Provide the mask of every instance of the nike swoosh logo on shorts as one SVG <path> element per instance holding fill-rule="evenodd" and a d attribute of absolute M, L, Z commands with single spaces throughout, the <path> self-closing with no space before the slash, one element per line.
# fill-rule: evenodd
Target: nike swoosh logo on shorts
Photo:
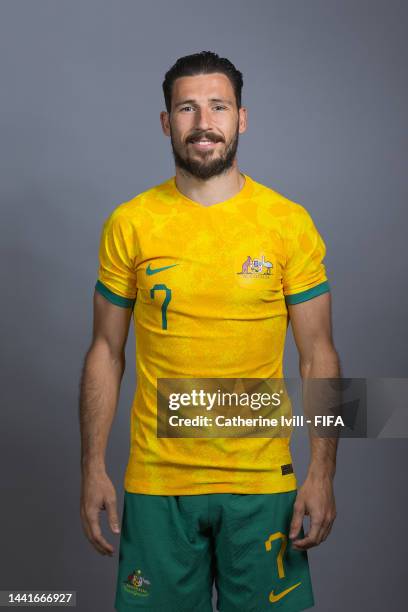
<path fill-rule="evenodd" d="M 149 275 L 153 275 L 175 266 L 179 264 L 173 264 L 166 266 L 158 268 L 152 269 L 150 263 L 146 269 L 146 274 Z"/>
<path fill-rule="evenodd" d="M 283 591 L 280 593 L 276 594 L 272 591 L 269 596 L 269 601 L 273 603 L 278 601 L 288 594 L 290 592 L 296 588 L 302 583 L 300 582 L 296 584 Z"/>

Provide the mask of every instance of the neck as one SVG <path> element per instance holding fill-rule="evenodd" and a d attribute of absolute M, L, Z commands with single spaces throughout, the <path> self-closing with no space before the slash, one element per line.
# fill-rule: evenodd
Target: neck
<path fill-rule="evenodd" d="M 176 166 L 176 172 L 175 179 L 177 188 L 187 197 L 205 206 L 209 206 L 230 199 L 239 193 L 245 184 L 245 178 L 239 170 L 236 159 L 231 168 L 225 173 L 213 177 L 207 180 L 202 180 L 190 175 L 183 170 Z"/>

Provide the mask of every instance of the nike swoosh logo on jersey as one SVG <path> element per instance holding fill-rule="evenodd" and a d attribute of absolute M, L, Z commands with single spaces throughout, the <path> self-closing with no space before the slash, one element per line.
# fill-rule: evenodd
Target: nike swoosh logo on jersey
<path fill-rule="evenodd" d="M 173 264 L 166 266 L 158 268 L 152 269 L 150 263 L 146 269 L 146 274 L 149 275 L 153 275 L 175 266 L 179 264 Z"/>
<path fill-rule="evenodd" d="M 296 588 L 302 583 L 300 582 L 277 594 L 274 594 L 273 589 L 271 592 L 269 596 L 269 601 L 273 603 L 278 601 L 288 594 L 290 592 Z"/>

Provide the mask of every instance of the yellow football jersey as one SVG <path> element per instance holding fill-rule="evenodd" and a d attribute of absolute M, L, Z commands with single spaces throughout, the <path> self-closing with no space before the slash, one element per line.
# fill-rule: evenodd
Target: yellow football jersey
<path fill-rule="evenodd" d="M 244 174 L 245 182 L 240 192 L 228 200 L 209 206 L 201 205 L 182 194 L 177 187 L 175 176 L 116 207 L 104 223 L 99 248 L 99 271 L 95 289 L 115 305 L 133 308 L 136 343 L 136 368 L 137 384 L 131 410 L 130 454 L 123 485 L 128 492 L 163 495 L 219 493 L 272 493 L 293 490 L 298 486 L 291 465 L 289 438 L 161 438 L 157 436 L 157 378 L 283 378 L 282 363 L 288 320 L 287 304 L 295 304 L 312 298 L 330 290 L 324 265 L 325 245 L 310 216 L 304 207 Z"/>

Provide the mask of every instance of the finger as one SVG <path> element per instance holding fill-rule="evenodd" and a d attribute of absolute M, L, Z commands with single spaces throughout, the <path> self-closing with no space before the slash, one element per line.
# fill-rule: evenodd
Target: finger
<path fill-rule="evenodd" d="M 331 524 L 329 523 L 327 523 L 323 528 L 319 536 L 319 544 L 320 544 L 326 540 L 330 532 L 331 528 Z"/>
<path fill-rule="evenodd" d="M 91 528 L 89 524 L 89 522 L 84 511 L 84 513 L 81 513 L 82 523 L 83 529 L 86 536 L 88 540 L 94 547 L 99 552 L 103 555 L 107 554 L 106 550 L 96 542 L 93 539 Z"/>
<path fill-rule="evenodd" d="M 103 555 L 104 555 L 108 554 L 106 549 L 99 543 L 94 539 L 91 528 L 88 524 L 85 530 L 86 536 L 89 541 L 96 550 Z"/>
<path fill-rule="evenodd" d="M 98 550 L 102 549 L 105 554 L 113 554 L 114 550 L 113 546 L 103 537 L 99 523 L 98 516 L 99 515 L 94 513 L 88 514 L 88 522 L 90 531 L 91 539 L 91 543 L 95 545 Z"/>
<path fill-rule="evenodd" d="M 289 532 L 289 539 L 295 539 L 299 532 L 303 524 L 304 515 L 305 513 L 305 509 L 304 505 L 300 502 L 295 502 L 293 509 L 293 514 Z"/>
<path fill-rule="evenodd" d="M 328 536 L 331 530 L 333 524 L 336 517 L 336 512 L 335 508 L 330 508 L 326 513 L 323 520 L 318 536 L 318 544 L 324 541 Z"/>
<path fill-rule="evenodd" d="M 292 542 L 292 547 L 297 550 L 306 550 L 313 547 L 314 546 L 316 546 L 316 542 L 308 535 L 307 534 L 304 538 L 300 540 L 296 540 Z"/>
<path fill-rule="evenodd" d="M 105 504 L 106 506 L 108 521 L 112 532 L 116 533 L 120 533 L 118 513 L 117 511 L 116 500 L 112 499 L 113 500 L 107 500 Z"/>
<path fill-rule="evenodd" d="M 311 522 L 309 531 L 303 539 L 295 540 L 292 544 L 295 548 L 303 550 L 303 549 L 307 549 L 317 545 L 317 540 L 319 532 L 321 527 L 322 521 L 318 519 L 312 519 Z"/>
<path fill-rule="evenodd" d="M 323 540 L 324 535 L 327 529 L 327 523 L 325 522 L 323 522 L 320 527 L 317 534 L 316 535 L 315 540 L 315 544 L 316 546 L 320 545 Z"/>
<path fill-rule="evenodd" d="M 325 541 L 330 533 L 333 525 L 334 523 L 334 519 L 332 519 L 327 521 L 326 526 L 323 532 L 321 542 Z"/>
<path fill-rule="evenodd" d="M 331 524 L 331 520 L 328 518 L 323 521 L 323 522 L 319 531 L 319 533 L 317 537 L 317 541 L 318 545 L 322 543 L 326 538 L 330 530 Z"/>

